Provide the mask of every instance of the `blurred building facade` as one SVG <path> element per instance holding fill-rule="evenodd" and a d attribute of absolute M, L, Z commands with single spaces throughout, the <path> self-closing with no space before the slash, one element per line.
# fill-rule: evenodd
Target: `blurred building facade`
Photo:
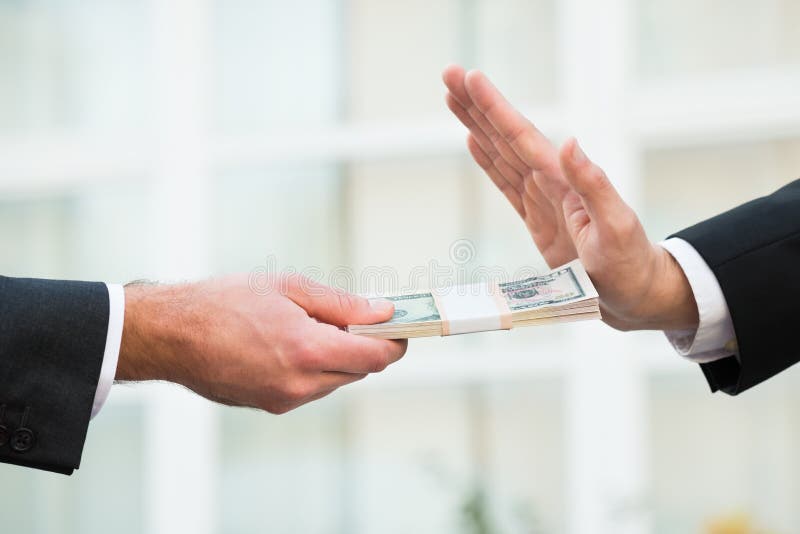
<path fill-rule="evenodd" d="M 448 251 L 458 239 L 474 244 L 475 254 L 457 268 L 545 266 L 514 212 L 467 157 L 462 129 L 444 108 L 440 71 L 450 61 L 483 69 L 544 131 L 558 140 L 575 134 L 637 209 L 653 240 L 786 183 L 800 175 L 800 6 L 795 0 L 690 1 L 686 0 L 295 0 L 0 0 L 0 272 L 6 275 L 104 280 L 189 279 L 271 265 L 321 273 L 392 266 L 402 281 L 419 266 L 455 264 Z M 739 398 L 710 395 L 697 367 L 676 357 L 660 333 L 618 334 L 598 323 L 412 342 L 407 357 L 385 373 L 282 417 L 218 407 L 179 389 L 163 385 L 117 386 L 90 429 L 82 468 L 72 479 L 1 466 L 0 507 L 8 531 L 75 534 L 114 532 L 233 534 L 260 532 L 329 534 L 404 533 L 637 533 L 709 532 L 729 523 L 777 533 L 795 532 L 800 521 L 800 468 L 795 452 L 800 445 L 800 375 L 793 369 Z"/>

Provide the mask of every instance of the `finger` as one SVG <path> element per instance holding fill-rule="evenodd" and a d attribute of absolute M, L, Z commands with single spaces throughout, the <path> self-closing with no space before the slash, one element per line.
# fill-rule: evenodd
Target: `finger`
<path fill-rule="evenodd" d="M 359 374 L 336 372 L 323 372 L 313 378 L 314 382 L 316 386 L 315 393 L 295 403 L 294 407 L 298 407 L 321 399 L 329 395 L 341 387 L 345 386 L 364 379 L 369 375 L 365 374 Z"/>
<path fill-rule="evenodd" d="M 476 124 L 491 143 L 495 151 L 513 167 L 520 173 L 527 173 L 531 168 L 529 165 L 522 161 L 516 152 L 494 127 L 477 107 L 473 105 L 467 111 Z"/>
<path fill-rule="evenodd" d="M 469 129 L 470 133 L 475 139 L 485 153 L 493 160 L 501 156 L 492 142 L 478 125 L 466 109 L 454 98 L 451 93 L 446 96 L 446 102 L 448 107 L 465 126 Z"/>
<path fill-rule="evenodd" d="M 477 125 L 483 134 L 475 137 L 481 147 L 494 161 L 496 167 L 520 190 L 519 184 L 514 181 L 515 176 L 526 177 L 522 181 L 524 189 L 535 203 L 540 204 L 544 208 L 548 202 L 560 213 L 563 197 L 568 187 L 562 178 L 558 166 L 555 147 L 530 122 L 517 112 L 482 74 L 478 73 L 495 96 L 508 109 L 512 112 L 512 117 L 519 120 L 520 124 L 531 131 L 537 136 L 542 154 L 539 160 L 546 161 L 539 170 L 523 161 L 509 142 L 488 118 L 481 111 L 473 99 L 468 100 L 472 103 L 467 119 L 461 119 L 469 126 L 472 133 Z M 493 150 L 499 154 L 506 162 L 500 163 L 493 154 L 486 150 L 487 141 L 491 142 Z M 505 172 L 504 165 L 511 165 L 517 172 L 512 174 Z M 463 115 L 467 111 L 462 108 L 458 111 Z M 481 87 L 479 79 L 477 87 Z"/>
<path fill-rule="evenodd" d="M 628 208 L 601 168 L 590 161 L 578 144 L 576 139 L 571 138 L 563 146 L 560 156 L 561 167 L 567 181 L 571 187 L 579 196 L 589 215 L 593 220 L 598 219 L 602 222 L 611 222 L 617 214 L 626 212 Z"/>
<path fill-rule="evenodd" d="M 307 404 L 321 399 L 329 395 L 341 387 L 342 386 L 338 386 L 323 390 L 316 394 L 301 401 L 300 405 Z M 355 376 L 360 376 L 364 377 L 367 375 L 352 375 Z M 346 385 L 345 383 L 340 385 Z"/>
<path fill-rule="evenodd" d="M 323 382 L 330 384 L 330 388 L 336 389 L 336 388 L 362 380 L 368 376 L 368 373 L 350 373 L 334 371 L 327 371 L 322 374 L 323 378 Z"/>
<path fill-rule="evenodd" d="M 465 77 L 465 70 L 459 65 L 452 64 L 447 66 L 443 71 L 442 78 L 446 86 L 455 99 L 465 108 L 471 107 L 472 103 L 464 85 Z"/>
<path fill-rule="evenodd" d="M 467 141 L 468 149 L 476 162 L 489 176 L 495 184 L 506 196 L 520 215 L 525 217 L 520 198 L 526 186 L 522 174 L 495 150 L 494 145 L 477 125 L 474 120 L 449 93 L 446 98 L 448 106 L 453 112 L 470 131 Z"/>
<path fill-rule="evenodd" d="M 496 166 L 489 156 L 484 152 L 474 137 L 470 134 L 467 141 L 468 148 L 473 157 L 476 162 L 490 178 L 497 188 L 501 191 L 521 217 L 525 218 L 526 212 L 521 195 L 518 188 L 514 186 Z"/>
<path fill-rule="evenodd" d="M 555 149 L 548 139 L 536 127 L 514 108 L 494 86 L 483 73 L 476 71 L 471 71 L 465 74 L 464 85 L 471 100 L 477 108 L 486 118 L 525 164 L 535 169 L 557 176 L 558 162 L 555 156 Z"/>
<path fill-rule="evenodd" d="M 394 312 L 394 305 L 389 301 L 378 299 L 367 299 L 338 289 L 323 285 L 298 275 L 290 276 L 287 282 L 288 289 L 287 296 L 306 311 L 308 315 L 326 323 L 342 327 L 352 324 L 373 324 L 389 320 Z"/>
<path fill-rule="evenodd" d="M 311 385 L 307 386 L 313 393 L 307 396 L 296 399 L 288 400 L 286 399 L 278 401 L 276 406 L 272 407 L 278 409 L 272 413 L 286 413 L 307 404 L 325 397 L 329 395 L 338 389 L 341 385 L 331 386 L 323 386 L 321 379 L 317 376 L 312 379 L 307 379 Z M 326 380 L 323 382 L 330 382 L 330 380 Z M 351 375 L 354 376 L 362 376 L 360 375 Z"/>
<path fill-rule="evenodd" d="M 319 399 L 329 394 L 339 388 L 356 382 L 362 380 L 369 375 L 366 373 L 351 373 L 332 371 L 324 371 L 315 378 L 318 384 L 318 393 L 310 397 L 306 402 Z"/>
<path fill-rule="evenodd" d="M 521 174 L 527 172 L 527 166 L 494 127 L 475 106 L 464 87 L 464 70 L 456 65 L 446 68 L 443 78 L 450 91 L 446 97 L 447 106 L 476 137 L 484 150 L 494 158 L 493 152 L 496 152 Z"/>
<path fill-rule="evenodd" d="M 543 180 L 541 173 L 535 171 L 524 180 L 523 195 L 523 200 L 544 208 L 553 206 L 553 200 L 542 189 L 546 184 L 541 185 L 540 187 L 539 182 Z"/>
<path fill-rule="evenodd" d="M 313 370 L 357 374 L 381 372 L 388 366 L 402 358 L 407 349 L 407 340 L 385 340 L 350 334 L 330 325 L 318 324 L 309 334 L 314 338 L 309 340 L 306 369 Z"/>
<path fill-rule="evenodd" d="M 570 190 L 564 198 L 562 207 L 567 231 L 574 242 L 579 242 L 581 234 L 591 221 L 584 204 L 581 198 L 574 190 Z"/>
<path fill-rule="evenodd" d="M 526 214 L 525 221 L 532 233 L 540 233 L 544 230 L 550 228 L 555 232 L 558 226 L 557 218 L 558 214 L 552 205 L 547 199 L 540 195 L 535 197 L 526 193 L 522 197 L 523 206 Z"/>
<path fill-rule="evenodd" d="M 504 159 L 500 157 L 491 158 L 489 154 L 484 151 L 478 142 L 476 145 L 475 138 L 471 140 L 472 136 L 471 133 L 467 140 L 468 148 L 475 159 L 479 150 L 483 155 L 482 162 L 494 168 L 510 185 L 520 196 L 524 192 L 525 186 L 522 174 L 521 174 Z M 477 164 L 486 170 L 486 168 L 476 160 Z"/>
<path fill-rule="evenodd" d="M 448 92 L 445 96 L 445 101 L 447 106 L 460 121 L 463 125 L 472 131 L 473 129 L 479 131 L 481 130 L 479 128 L 462 104 L 457 100 L 453 93 Z"/>

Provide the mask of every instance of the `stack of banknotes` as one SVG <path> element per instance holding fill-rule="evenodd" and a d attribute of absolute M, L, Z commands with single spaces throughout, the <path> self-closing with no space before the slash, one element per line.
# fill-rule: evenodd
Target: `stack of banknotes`
<path fill-rule="evenodd" d="M 494 285 L 504 318 L 500 327 L 475 329 L 481 331 L 595 319 L 600 319 L 598 295 L 581 263 L 577 260 L 543 275 Z M 387 339 L 400 339 L 448 335 L 448 326 L 437 305 L 443 302 L 440 295 L 459 291 L 460 285 L 428 292 L 382 297 L 393 302 L 395 306 L 395 313 L 388 322 L 370 325 L 349 325 L 348 331 L 355 334 Z M 449 303 L 460 301 L 450 299 Z"/>

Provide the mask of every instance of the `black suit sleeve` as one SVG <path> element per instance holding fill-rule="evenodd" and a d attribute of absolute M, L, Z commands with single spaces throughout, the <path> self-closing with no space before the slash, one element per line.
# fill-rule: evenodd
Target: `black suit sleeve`
<path fill-rule="evenodd" d="M 0 277 L 0 422 L 0 462 L 8 463 L 68 474 L 79 467 L 104 353 L 109 317 L 109 297 L 107 287 L 101 283 L 57 281 Z"/>
<path fill-rule="evenodd" d="M 800 179 L 768 196 L 755 200 L 678 233 L 674 236 L 689 242 L 707 262 L 720 284 L 729 308 L 739 347 L 739 355 L 701 365 L 713 392 L 719 390 L 735 395 L 781 372 L 800 360 L 800 344 L 798 340 L 800 317 L 797 308 L 800 298 Z"/>

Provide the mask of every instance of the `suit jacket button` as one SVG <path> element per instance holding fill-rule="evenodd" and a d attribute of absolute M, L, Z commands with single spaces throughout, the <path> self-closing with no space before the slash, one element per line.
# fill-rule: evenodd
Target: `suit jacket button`
<path fill-rule="evenodd" d="M 8 428 L 4 425 L 0 424 L 0 447 L 4 446 L 9 440 L 9 434 Z"/>
<path fill-rule="evenodd" d="M 33 447 L 35 443 L 35 436 L 32 430 L 24 427 L 20 427 L 14 432 L 11 438 L 11 447 L 15 452 L 22 453 L 30 451 Z"/>

